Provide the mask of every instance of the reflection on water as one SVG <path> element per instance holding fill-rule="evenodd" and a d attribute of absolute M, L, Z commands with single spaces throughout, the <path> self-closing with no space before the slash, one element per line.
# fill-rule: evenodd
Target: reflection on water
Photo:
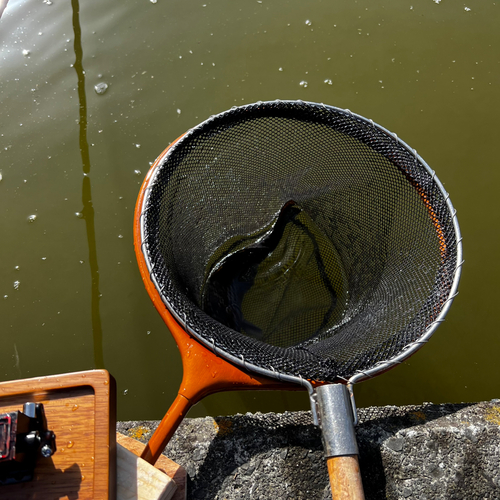
<path fill-rule="evenodd" d="M 456 208 L 464 237 L 465 265 L 460 291 L 448 317 L 429 344 L 408 363 L 356 388 L 358 405 L 478 400 L 498 397 L 495 368 L 498 351 L 496 316 L 500 271 L 494 263 L 500 250 L 496 188 L 500 179 L 495 148 L 500 85 L 498 2 L 473 0 L 467 3 L 397 0 L 374 4 L 368 0 L 312 1 L 285 0 L 194 2 L 175 0 L 84 1 L 9 0 L 0 20 L 0 316 L 0 378 L 5 380 L 105 366 L 117 378 L 119 418 L 160 418 L 177 392 L 182 373 L 178 351 L 143 288 L 133 253 L 132 227 L 133 211 L 142 178 L 155 157 L 173 140 L 208 116 L 239 104 L 279 98 L 316 101 L 350 109 L 394 131 L 421 154 L 443 181 Z M 309 401 L 300 394 L 225 394 L 212 396 L 192 410 L 194 415 L 306 408 Z M 104 94 L 95 92 L 100 83 L 109 85 Z"/>
<path fill-rule="evenodd" d="M 80 213 L 85 221 L 87 234 L 91 280 L 91 311 L 95 368 L 105 368 L 102 345 L 102 328 L 100 314 L 99 270 L 98 265 L 94 217 L 94 209 L 92 201 L 90 174 L 91 169 L 89 147 L 87 136 L 87 104 L 85 86 L 85 72 L 83 66 L 83 52 L 81 40 L 82 36 L 79 15 L 79 0 L 70 0 L 73 12 L 72 20 L 73 24 L 75 60 L 74 66 L 78 79 L 79 117 L 79 142 L 83 168 L 82 197 L 83 208 Z"/>

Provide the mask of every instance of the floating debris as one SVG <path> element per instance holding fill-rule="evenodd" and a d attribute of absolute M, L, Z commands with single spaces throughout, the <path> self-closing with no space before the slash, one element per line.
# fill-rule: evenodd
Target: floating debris
<path fill-rule="evenodd" d="M 106 92 L 108 88 L 108 84 L 107 84 L 104 82 L 100 82 L 94 86 L 95 91 L 98 95 L 102 95 Z"/>

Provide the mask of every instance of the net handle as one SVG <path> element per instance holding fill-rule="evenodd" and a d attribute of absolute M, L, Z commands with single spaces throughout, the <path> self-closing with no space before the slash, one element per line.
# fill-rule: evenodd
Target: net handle
<path fill-rule="evenodd" d="M 330 483 L 331 487 L 332 499 L 353 500 L 365 500 L 357 454 L 345 456 L 332 457 L 327 459 L 327 463 Z"/>

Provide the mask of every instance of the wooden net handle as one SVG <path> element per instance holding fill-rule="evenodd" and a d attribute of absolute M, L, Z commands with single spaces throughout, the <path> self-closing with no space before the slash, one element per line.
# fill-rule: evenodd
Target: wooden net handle
<path fill-rule="evenodd" d="M 327 459 L 327 463 L 333 500 L 364 500 L 364 495 L 359 465 L 358 459 L 357 455 L 345 455 L 347 456 L 332 457 Z"/>

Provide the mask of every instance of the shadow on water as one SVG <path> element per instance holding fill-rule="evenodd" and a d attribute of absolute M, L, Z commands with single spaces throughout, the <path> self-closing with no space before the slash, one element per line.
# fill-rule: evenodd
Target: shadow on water
<path fill-rule="evenodd" d="M 100 310 L 99 270 L 97 256 L 94 209 L 92 200 L 91 183 L 89 175 L 91 170 L 89 147 L 87 139 L 87 103 L 85 89 L 85 73 L 83 67 L 83 52 L 81 40 L 82 36 L 79 15 L 79 0 L 71 0 L 72 10 L 72 21 L 74 33 L 74 43 L 75 61 L 74 66 L 78 79 L 79 113 L 79 143 L 83 169 L 82 198 L 83 207 L 82 212 L 86 227 L 89 255 L 89 261 L 91 277 L 91 315 L 93 336 L 94 362 L 96 368 L 104 368 L 102 341 L 102 330 Z"/>

